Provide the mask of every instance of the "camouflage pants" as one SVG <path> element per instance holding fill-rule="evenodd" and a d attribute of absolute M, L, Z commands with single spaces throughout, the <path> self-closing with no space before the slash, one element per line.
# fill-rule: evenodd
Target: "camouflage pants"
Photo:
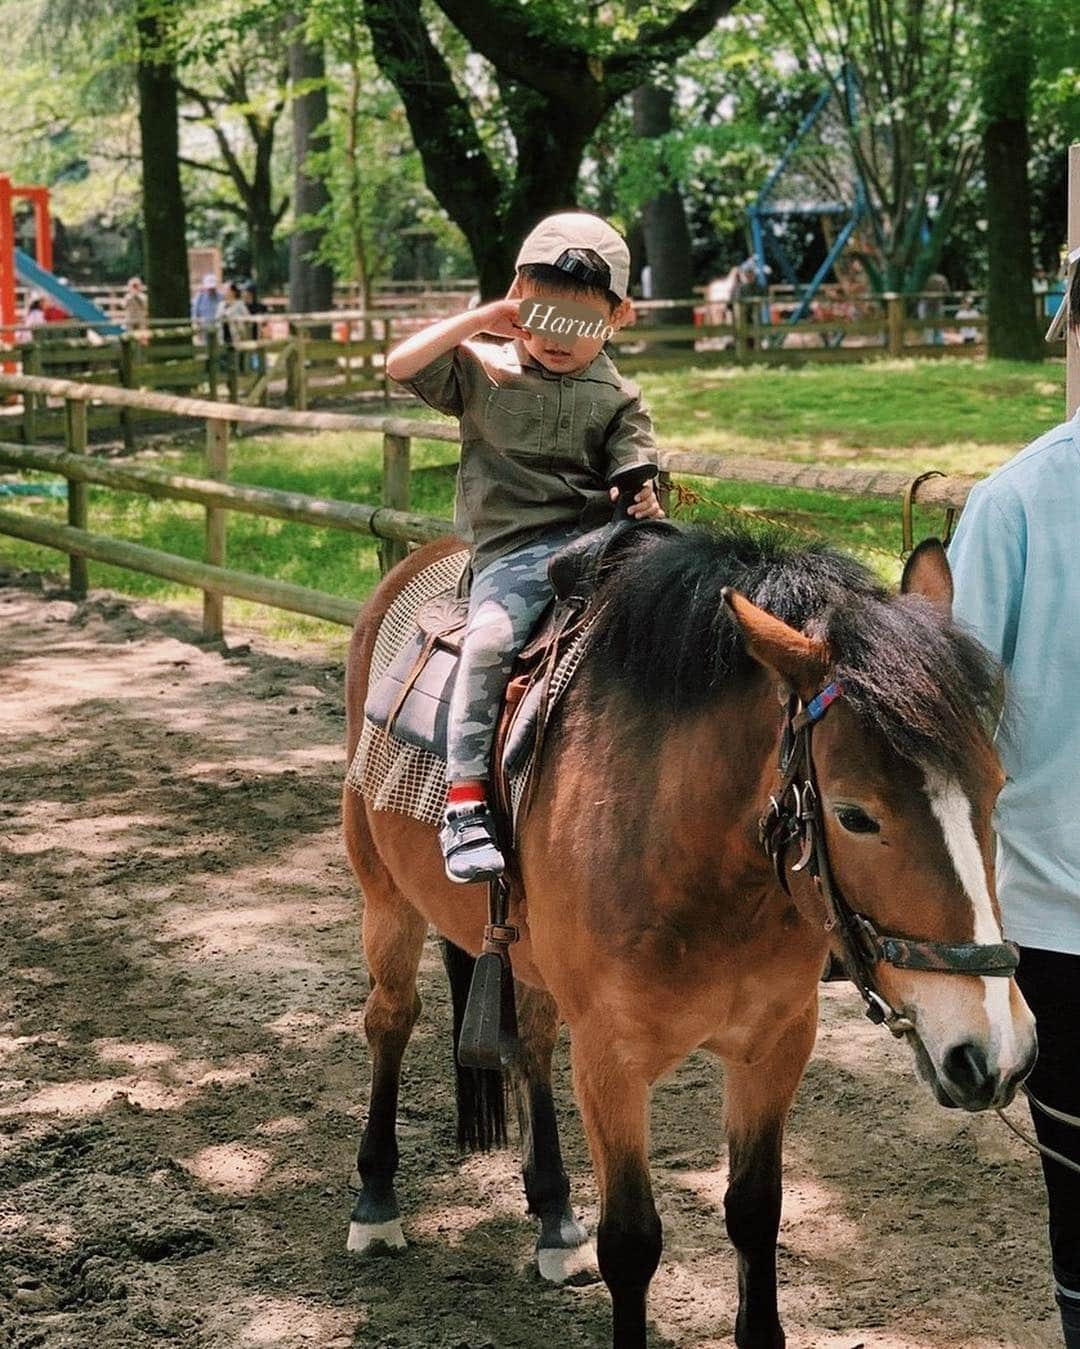
<path fill-rule="evenodd" d="M 470 594 L 469 614 L 449 710 L 447 756 L 447 778 L 450 783 L 487 779 L 498 717 L 514 661 L 554 593 L 547 576 L 547 564 L 552 555 L 581 532 L 575 528 L 552 530 L 534 542 L 496 559 L 473 578 Z"/>

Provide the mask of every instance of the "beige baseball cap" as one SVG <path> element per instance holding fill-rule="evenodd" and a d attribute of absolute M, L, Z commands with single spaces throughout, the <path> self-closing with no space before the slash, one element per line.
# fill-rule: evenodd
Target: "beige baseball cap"
<path fill-rule="evenodd" d="M 516 268 L 532 262 L 562 267 L 571 275 L 583 276 L 588 264 L 573 257 L 575 251 L 590 250 L 597 254 L 607 266 L 611 278 L 606 286 L 621 300 L 626 298 L 629 286 L 630 255 L 626 241 L 608 222 L 597 216 L 582 211 L 567 211 L 546 217 L 531 231 L 522 244 L 516 260 Z M 580 270 L 573 265 L 579 263 Z"/>

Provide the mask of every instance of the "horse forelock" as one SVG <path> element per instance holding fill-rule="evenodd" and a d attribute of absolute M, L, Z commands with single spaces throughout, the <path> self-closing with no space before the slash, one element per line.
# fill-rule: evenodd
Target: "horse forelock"
<path fill-rule="evenodd" d="M 694 713 L 747 677 L 754 664 L 722 601 L 722 590 L 729 585 L 787 624 L 825 640 L 836 662 L 830 675 L 841 684 L 847 704 L 903 760 L 953 773 L 961 772 L 974 740 L 984 744 L 999 706 L 1000 683 L 996 666 L 982 648 L 927 600 L 892 593 L 863 565 L 822 544 L 796 545 L 778 531 L 696 527 L 660 532 L 639 524 L 630 547 L 602 584 L 604 607 L 591 638 L 589 656 L 582 666 L 588 698 L 599 701 L 614 692 L 657 712 L 675 716 Z"/>

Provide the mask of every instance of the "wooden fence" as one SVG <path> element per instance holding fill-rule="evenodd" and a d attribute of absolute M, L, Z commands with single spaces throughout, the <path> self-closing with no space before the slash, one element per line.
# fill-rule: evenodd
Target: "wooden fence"
<path fill-rule="evenodd" d="M 452 533 L 451 521 L 409 511 L 411 443 L 414 438 L 459 443 L 454 425 L 391 417 L 286 411 L 36 376 L 0 374 L 0 391 L 63 399 L 66 449 L 0 442 L 0 464 L 22 470 L 49 471 L 67 478 L 69 520 L 65 526 L 16 511 L 0 510 L 0 533 L 60 550 L 70 556 L 70 587 L 76 597 L 87 594 L 87 560 L 98 560 L 186 584 L 204 591 L 203 625 L 206 636 L 218 639 L 223 631 L 223 596 L 230 595 L 350 626 L 359 611 L 358 601 L 225 567 L 227 513 L 232 511 L 373 535 L 382 540 L 381 559 L 384 569 L 406 555 L 408 546 Z M 235 423 L 308 431 L 345 430 L 383 436 L 382 504 L 375 508 L 230 481 L 230 428 Z M 906 493 L 924 505 L 961 508 L 975 478 L 935 476 L 913 485 L 909 476 L 893 471 L 827 467 L 664 448 L 659 455 L 662 492 L 670 493 L 674 474 L 903 501 Z M 135 463 L 97 458 L 87 453 L 89 416 L 102 406 L 123 412 L 155 412 L 204 422 L 206 476 L 198 479 Z M 91 483 L 159 498 L 196 502 L 205 507 L 205 555 L 198 561 L 93 533 L 88 523 L 87 485 Z"/>
<path fill-rule="evenodd" d="M 153 324 L 142 333 L 101 337 L 76 324 L 43 325 L 1 357 L 10 372 L 18 362 L 24 374 L 74 379 L 115 387 L 198 394 L 239 404 L 268 406 L 272 398 L 300 412 L 319 402 L 372 394 L 388 404 L 392 385 L 386 373 L 386 353 L 396 342 L 430 321 L 432 315 L 413 312 L 373 313 L 333 310 L 319 315 L 262 315 L 239 321 L 250 334 L 226 344 L 219 328 L 200 329 L 189 324 Z M 860 362 L 887 356 L 950 357 L 984 352 L 985 317 L 918 316 L 917 297 L 892 295 L 861 302 L 854 318 L 837 315 L 797 323 L 766 322 L 763 301 L 698 305 L 694 321 L 664 322 L 681 302 L 643 302 L 637 324 L 616 334 L 613 343 L 620 368 L 631 371 L 693 365 L 779 365 Z M 30 395 L 24 399 L 20 426 L 0 414 L 0 438 L 28 443 L 60 439 L 64 433 L 64 411 Z M 161 415 L 142 408 L 118 409 L 102 402 L 90 415 L 89 431 L 114 431 L 132 449 L 140 425 Z"/>

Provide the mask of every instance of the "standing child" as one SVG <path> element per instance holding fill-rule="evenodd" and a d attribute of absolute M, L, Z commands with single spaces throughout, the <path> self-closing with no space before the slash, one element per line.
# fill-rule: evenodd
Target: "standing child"
<path fill-rule="evenodd" d="M 455 526 L 471 546 L 473 575 L 467 625 L 449 713 L 446 818 L 440 837 L 448 877 L 459 884 L 494 879 L 505 869 L 487 807 L 489 764 L 500 707 L 514 659 L 552 595 L 546 563 L 566 542 L 610 520 L 619 476 L 657 464 L 652 424 L 637 387 L 621 377 L 603 348 L 606 336 L 633 320 L 628 292 L 629 252 L 625 241 L 604 219 L 586 212 L 570 211 L 547 217 L 527 236 L 517 256 L 516 277 L 506 298 L 440 321 L 402 341 L 388 356 L 387 372 L 437 410 L 460 417 L 462 445 L 455 506 Z M 629 513 L 637 519 L 662 516 L 651 481 L 638 492 Z M 508 344 L 473 340 L 481 333 L 512 339 Z M 583 305 L 595 322 L 584 322 Z"/>

